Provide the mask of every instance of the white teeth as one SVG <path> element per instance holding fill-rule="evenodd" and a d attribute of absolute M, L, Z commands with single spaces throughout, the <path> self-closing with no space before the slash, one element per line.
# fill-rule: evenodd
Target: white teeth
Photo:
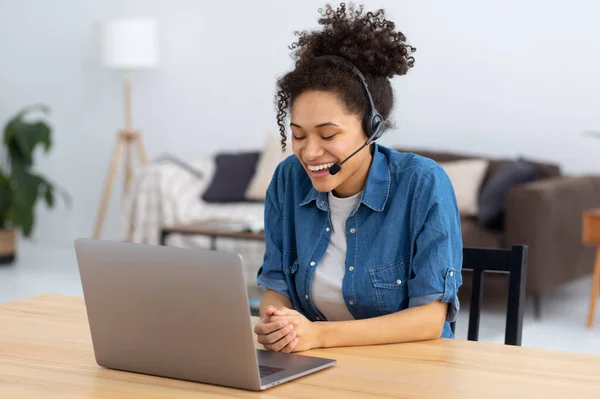
<path fill-rule="evenodd" d="M 316 166 L 308 165 L 308 169 L 312 171 L 318 171 L 322 170 L 327 169 L 334 165 L 334 163 L 328 163 L 326 164 L 318 165 Z"/>

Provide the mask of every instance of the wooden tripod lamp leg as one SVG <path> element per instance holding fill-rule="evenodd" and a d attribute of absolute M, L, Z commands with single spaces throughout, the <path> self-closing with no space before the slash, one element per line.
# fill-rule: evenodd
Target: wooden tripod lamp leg
<path fill-rule="evenodd" d="M 134 150 L 133 146 L 135 145 L 140 159 L 140 163 L 144 165 L 148 164 L 148 159 L 139 132 L 132 132 L 125 135 L 126 147 L 125 170 L 124 193 L 125 198 L 129 192 L 129 189 L 133 175 L 132 167 L 133 151 Z"/>
<path fill-rule="evenodd" d="M 104 221 L 108 207 L 108 203 L 116 174 L 118 169 L 119 161 L 123 147 L 126 143 L 122 136 L 120 134 L 114 149 L 109 172 L 105 180 L 102 200 L 99 206 L 96 223 L 93 236 L 95 239 L 99 239 L 100 237 Z"/>
<path fill-rule="evenodd" d="M 129 72 L 124 73 L 124 100 L 125 129 L 119 133 L 118 140 L 114 150 L 109 172 L 106 178 L 104 188 L 102 200 L 99 206 L 96 223 L 93 235 L 95 239 L 99 240 L 107 210 L 111 192 L 119 164 L 119 159 L 124 146 L 125 147 L 124 176 L 124 188 L 123 197 L 126 197 L 128 193 L 133 174 L 132 169 L 133 148 L 134 142 L 140 157 L 140 161 L 144 165 L 148 163 L 148 158 L 142 143 L 140 134 L 133 129 L 131 107 L 131 78 Z"/>
<path fill-rule="evenodd" d="M 125 143 L 126 149 L 125 147 L 124 180 L 124 184 L 123 197 L 126 197 L 129 191 L 130 183 L 132 179 L 132 144 L 130 139 L 128 138 Z"/>
<path fill-rule="evenodd" d="M 138 134 L 135 140 L 138 153 L 142 164 L 145 165 L 148 163 L 148 158 L 144 146 L 142 142 L 141 135 Z"/>

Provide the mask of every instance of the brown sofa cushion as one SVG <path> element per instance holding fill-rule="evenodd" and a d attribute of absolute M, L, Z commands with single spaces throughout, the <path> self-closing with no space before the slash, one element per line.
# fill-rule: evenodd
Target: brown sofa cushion
<path fill-rule="evenodd" d="M 463 246 L 485 247 L 496 248 L 502 247 L 503 241 L 503 236 L 502 232 L 483 228 L 478 224 L 474 218 L 461 218 L 461 226 L 463 238 Z"/>
<path fill-rule="evenodd" d="M 466 153 L 432 150 L 416 148 L 395 148 L 399 151 L 410 152 L 432 159 L 438 163 L 466 159 L 488 159 L 490 162 L 482 184 L 482 188 L 486 185 L 490 178 L 506 161 L 510 161 L 512 159 L 504 158 L 493 158 L 486 155 L 471 153 Z M 532 163 L 536 166 L 537 172 L 537 178 L 542 179 L 559 176 L 561 175 L 561 169 L 557 164 L 537 161 Z"/>
<path fill-rule="evenodd" d="M 535 163 L 520 158 L 514 161 L 506 161 L 490 178 L 485 186 L 480 192 L 478 207 L 477 221 L 480 226 L 498 230 L 502 230 L 504 217 L 505 204 L 508 191 L 514 186 L 532 182 L 538 179 L 538 172 Z"/>

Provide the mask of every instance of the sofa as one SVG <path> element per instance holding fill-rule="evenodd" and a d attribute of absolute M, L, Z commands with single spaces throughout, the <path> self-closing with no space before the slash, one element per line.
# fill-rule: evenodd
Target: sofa
<path fill-rule="evenodd" d="M 581 243 L 582 212 L 586 209 L 600 206 L 600 176 L 568 176 L 563 174 L 559 165 L 547 161 L 497 158 L 476 154 L 437 151 L 413 148 L 395 148 L 401 151 L 412 152 L 432 159 L 446 168 L 455 186 L 460 203 L 463 240 L 465 246 L 496 248 L 507 248 L 514 244 L 526 244 L 529 248 L 526 293 L 535 300 L 537 317 L 539 315 L 539 296 L 581 277 L 591 274 L 593 268 L 594 250 Z M 215 218 L 245 220 L 255 229 L 262 221 L 264 191 L 274 169 L 281 159 L 289 154 L 280 154 L 278 140 L 271 140 L 263 148 L 236 152 L 222 152 L 189 162 L 155 162 L 150 164 L 136 178 L 126 203 L 123 240 L 156 244 L 161 226 Z M 240 252 L 246 259 L 248 284 L 252 285 L 263 255 L 263 243 L 222 240 L 218 248 Z M 507 277 L 500 275 L 484 279 L 484 291 L 496 295 L 507 295 Z M 208 247 L 208 240 L 202 237 L 173 237 L 171 245 Z M 470 291 L 470 281 L 466 275 L 461 293 L 467 296 Z M 510 168 L 515 165 L 517 173 L 510 177 Z M 504 172 L 504 181 L 497 180 Z M 481 216 L 487 211 L 487 220 Z"/>

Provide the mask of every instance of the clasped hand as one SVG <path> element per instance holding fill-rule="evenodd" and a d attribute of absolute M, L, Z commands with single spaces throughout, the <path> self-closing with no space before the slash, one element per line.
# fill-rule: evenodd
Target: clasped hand
<path fill-rule="evenodd" d="M 270 305 L 264 316 L 255 326 L 254 331 L 257 335 L 257 341 L 261 344 L 268 350 L 288 353 L 308 350 L 318 346 L 318 328 L 317 324 L 310 321 L 300 313 L 292 309 L 287 308 L 277 309 Z"/>

